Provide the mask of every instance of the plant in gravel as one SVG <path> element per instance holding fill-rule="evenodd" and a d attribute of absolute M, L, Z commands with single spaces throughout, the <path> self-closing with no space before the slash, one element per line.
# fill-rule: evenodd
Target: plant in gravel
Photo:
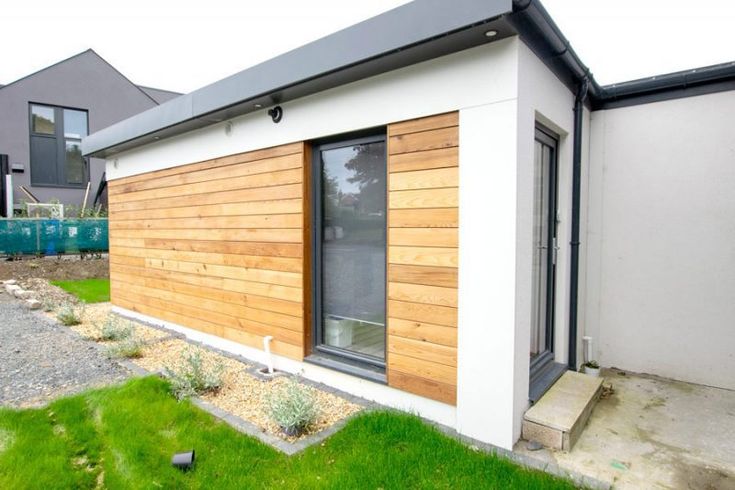
<path fill-rule="evenodd" d="M 129 359 L 142 357 L 143 353 L 144 342 L 141 339 L 130 337 L 115 344 L 108 348 L 107 352 L 108 356 L 115 358 L 125 358 Z"/>
<path fill-rule="evenodd" d="M 63 325 L 68 326 L 78 325 L 82 323 L 81 317 L 82 318 L 84 310 L 84 305 L 75 305 L 67 301 L 60 306 L 57 312 L 57 318 Z"/>
<path fill-rule="evenodd" d="M 218 391 L 222 385 L 222 375 L 225 367 L 220 363 L 204 363 L 200 350 L 189 350 L 183 354 L 183 361 L 176 366 L 164 368 L 164 374 L 169 380 L 172 394 L 179 400 L 209 392 Z"/>
<path fill-rule="evenodd" d="M 44 298 L 42 301 L 42 310 L 45 312 L 52 312 L 56 309 L 57 305 L 56 302 L 49 298 Z"/>
<path fill-rule="evenodd" d="M 284 386 L 270 394 L 266 399 L 270 417 L 288 436 L 297 437 L 306 431 L 316 420 L 319 414 L 319 409 L 312 391 L 307 388 L 292 378 Z"/>
<path fill-rule="evenodd" d="M 134 330 L 132 323 L 114 314 L 108 314 L 103 324 L 99 328 L 100 333 L 99 336 L 100 340 L 107 341 L 119 341 L 129 339 L 132 335 Z"/>

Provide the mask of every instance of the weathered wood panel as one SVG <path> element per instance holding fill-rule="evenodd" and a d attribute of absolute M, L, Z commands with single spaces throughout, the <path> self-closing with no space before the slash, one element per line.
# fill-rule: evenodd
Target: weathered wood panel
<path fill-rule="evenodd" d="M 206 161 L 110 181 L 110 258 L 112 302 L 119 306 L 258 348 L 264 335 L 273 335 L 273 352 L 301 360 L 304 353 L 304 282 L 304 236 L 304 177 L 305 145 L 299 143 Z"/>
<path fill-rule="evenodd" d="M 456 112 L 388 125 L 389 210 L 388 215 L 388 345 L 387 360 L 388 383 L 393 387 L 450 404 L 456 404 L 457 322 L 458 209 L 458 114 Z"/>

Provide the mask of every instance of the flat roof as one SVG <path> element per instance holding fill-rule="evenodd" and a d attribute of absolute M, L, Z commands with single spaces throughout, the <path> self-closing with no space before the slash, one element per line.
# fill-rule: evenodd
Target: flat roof
<path fill-rule="evenodd" d="M 104 157 L 159 139 L 168 137 L 257 110 L 290 100 L 492 41 L 483 34 L 489 29 L 499 30 L 495 40 L 516 34 L 499 18 L 513 9 L 512 0 L 416 0 L 288 52 L 115 124 L 84 138 L 82 146 L 84 155 Z"/>
<path fill-rule="evenodd" d="M 586 86 L 586 103 L 592 110 L 612 108 L 726 90 L 735 90 L 735 62 L 728 63 L 646 78 L 603 87 L 598 84 L 539 0 L 416 0 L 247 69 L 190 93 L 178 97 L 90 135 L 81 141 L 84 155 L 104 158 L 130 149 L 259 110 L 265 111 L 272 106 L 362 79 L 508 37 L 518 35 L 564 84 L 575 92 Z M 493 38 L 484 35 L 489 29 L 498 32 Z"/>

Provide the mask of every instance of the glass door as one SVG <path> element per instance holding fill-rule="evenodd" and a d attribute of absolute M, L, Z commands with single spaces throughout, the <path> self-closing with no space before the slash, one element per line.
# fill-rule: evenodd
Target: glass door
<path fill-rule="evenodd" d="M 315 179 L 316 200 L 319 208 L 316 213 L 315 273 L 316 315 L 315 347 L 318 351 L 345 359 L 381 367 L 385 366 L 386 334 L 386 251 L 387 167 L 385 136 L 376 136 L 322 145 L 315 149 L 315 162 L 318 173 Z"/>
<path fill-rule="evenodd" d="M 557 252 L 557 142 L 554 136 L 537 127 L 534 154 L 533 254 L 532 303 L 532 317 L 530 350 L 531 378 L 553 361 L 555 279 Z"/>

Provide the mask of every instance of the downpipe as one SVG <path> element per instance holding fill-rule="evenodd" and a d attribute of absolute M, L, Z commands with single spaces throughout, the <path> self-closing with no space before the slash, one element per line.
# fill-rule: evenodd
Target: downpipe
<path fill-rule="evenodd" d="M 589 85 L 589 77 L 585 76 L 580 85 L 575 97 L 574 112 L 573 157 L 572 192 L 572 212 L 571 235 L 570 287 L 568 369 L 577 371 L 578 306 L 579 284 L 579 262 L 581 207 L 581 175 L 582 141 L 584 102 L 587 97 Z"/>

